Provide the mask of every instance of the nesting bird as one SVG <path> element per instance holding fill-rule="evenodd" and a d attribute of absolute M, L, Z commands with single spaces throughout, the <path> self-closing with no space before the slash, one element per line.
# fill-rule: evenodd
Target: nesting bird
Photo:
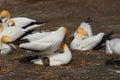
<path fill-rule="evenodd" d="M 49 64 L 48 62 L 49 66 L 54 66 L 65 65 L 69 63 L 71 61 L 72 57 L 71 51 L 69 49 L 67 45 L 68 44 L 62 44 L 62 47 L 63 53 L 59 53 L 57 52 L 44 56 L 47 57 L 49 60 Z M 43 60 L 39 57 L 39 58 L 31 60 L 31 62 L 35 63 L 33 64 L 43 65 L 44 65 L 44 64 Z"/>
<path fill-rule="evenodd" d="M 34 32 L 33 34 L 34 29 L 43 25 L 47 22 L 46 21 L 40 22 L 38 22 L 35 20 L 24 17 L 19 17 L 11 18 L 11 15 L 9 11 L 1 11 L 0 16 L 0 54 L 6 54 L 11 53 L 13 48 L 16 49 L 15 45 L 13 43 L 18 40 L 28 40 L 28 42 L 24 43 L 22 43 L 18 46 L 22 49 L 27 50 L 38 53 L 37 57 L 30 59 L 30 62 L 33 62 L 34 64 L 43 65 L 46 63 L 42 60 L 45 58 L 46 59 L 47 57 L 50 66 L 55 66 L 64 65 L 68 64 L 71 60 L 72 59 L 72 55 L 70 50 L 67 44 L 64 43 L 65 38 L 68 36 L 68 29 L 67 31 L 66 27 L 61 27 L 55 31 L 47 32 L 42 32 L 44 33 L 38 32 Z M 103 39 L 105 34 L 103 33 L 98 33 L 97 35 L 93 35 L 92 29 L 90 24 L 89 22 L 89 18 L 85 21 L 83 21 L 77 29 L 74 34 L 74 38 L 70 45 L 70 48 L 80 50 L 82 51 L 87 50 L 91 50 L 95 48 L 98 44 L 101 45 L 101 41 L 105 42 L 106 40 L 106 54 L 109 55 L 120 55 L 120 49 L 119 51 L 120 45 L 120 39 L 116 38 L 111 40 L 107 40 L 107 37 L 104 41 Z M 56 52 L 61 46 L 63 51 L 64 52 Z M 109 37 L 111 34 L 107 36 Z"/>
<path fill-rule="evenodd" d="M 86 21 L 82 22 L 80 27 L 75 31 L 74 38 L 70 45 L 70 46 L 72 49 L 83 50 L 91 50 L 95 47 L 98 45 L 96 44 L 98 44 L 102 41 L 104 34 L 105 33 L 100 33 L 96 35 L 94 35 L 94 37 L 92 32 L 91 25 L 87 22 L 89 21 L 85 22 Z"/>
<path fill-rule="evenodd" d="M 38 22 L 35 20 L 24 17 L 20 17 L 12 18 L 10 19 L 11 15 L 9 11 L 4 11 L 6 10 L 2 11 L 1 11 L 0 15 L 0 19 L 4 27 L 5 28 L 10 26 L 6 25 L 8 24 L 6 23 L 10 21 L 8 20 L 13 20 L 15 22 L 16 26 L 16 27 L 25 29 L 30 30 L 35 29 L 33 28 L 39 27 L 43 25 L 45 24 L 43 23 L 48 23 L 46 21 L 40 22 Z"/>
<path fill-rule="evenodd" d="M 86 19 L 88 20 L 82 22 L 78 28 L 79 29 L 80 28 L 87 32 L 88 36 L 89 37 L 93 36 L 93 34 L 91 26 L 89 22 L 90 22 L 90 18 Z M 76 32 L 75 30 L 74 37 L 76 36 Z"/>
<path fill-rule="evenodd" d="M 3 28 L 4 26 L 0 23 L 1 24 L 0 27 L 1 25 L 0 29 L 1 31 L 0 36 L 7 35 L 13 40 L 11 41 L 14 41 L 19 38 L 23 35 L 27 33 L 29 30 L 24 29 L 15 27 L 15 22 L 13 22 L 8 25 L 12 26 L 13 27 L 8 27 L 4 29 Z"/>
<path fill-rule="evenodd" d="M 52 33 L 48 36 L 45 36 L 44 38 L 37 40 L 26 43 L 23 43 L 18 46 L 21 48 L 27 50 L 36 51 L 41 53 L 38 54 L 43 55 L 50 54 L 58 50 L 61 44 L 64 40 L 65 38 L 68 34 L 68 30 L 64 27 L 60 27 L 60 28 Z"/>
<path fill-rule="evenodd" d="M 88 37 L 87 33 L 88 34 L 83 28 L 78 28 L 75 33 L 74 38 L 70 45 L 70 48 L 75 49 L 77 49 L 78 45 L 79 46 L 83 39 L 87 38 Z"/>
<path fill-rule="evenodd" d="M 0 28 L 0 38 L 2 39 L 3 36 L 8 36 L 11 40 L 11 42 L 13 42 L 22 38 L 30 33 L 32 33 L 36 27 L 37 27 L 41 26 L 45 23 L 47 22 L 42 22 L 38 23 L 37 21 L 27 18 L 23 17 L 18 17 L 10 19 L 11 15 L 9 11 L 2 11 L 0 14 L 0 21 L 1 19 Z M 3 50 L 4 46 L 3 47 L 2 45 L 0 49 Z M 11 52 L 10 49 L 9 51 L 5 53 L 6 54 Z M 4 54 L 4 53 L 1 52 L 1 54 Z M 6 45 L 7 47 L 7 44 Z"/>
<path fill-rule="evenodd" d="M 106 41 L 106 54 L 109 55 L 120 55 L 120 48 L 119 50 L 120 46 L 120 39 L 116 38 L 109 40 Z"/>

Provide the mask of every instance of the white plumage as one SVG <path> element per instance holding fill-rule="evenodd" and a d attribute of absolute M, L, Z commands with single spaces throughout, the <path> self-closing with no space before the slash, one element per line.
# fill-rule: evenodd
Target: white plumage
<path fill-rule="evenodd" d="M 100 33 L 94 36 L 89 36 L 91 37 L 84 38 L 87 33 L 84 29 L 80 28 L 82 29 L 78 28 L 80 29 L 77 29 L 76 33 L 76 37 L 75 35 L 74 38 L 70 45 L 70 46 L 72 49 L 83 50 L 90 50 L 94 48 L 96 46 L 97 46 L 98 43 L 100 43 L 104 35 L 104 33 Z"/>
<path fill-rule="evenodd" d="M 88 35 L 88 37 L 93 36 L 93 34 L 92 29 L 90 24 L 85 22 L 82 22 L 79 27 L 80 28 L 84 29 L 86 31 Z M 74 34 L 74 38 L 76 35 L 76 31 Z"/>
<path fill-rule="evenodd" d="M 43 38 L 39 40 L 28 42 L 30 43 L 26 43 L 20 44 L 20 46 L 18 47 L 22 48 L 35 51 L 39 51 L 40 53 L 40 55 L 50 54 L 54 52 L 58 49 L 59 49 L 60 46 L 63 41 L 65 36 L 67 33 L 67 29 L 65 27 L 61 27 L 56 31 L 55 31 L 51 34 L 50 35 Z"/>
<path fill-rule="evenodd" d="M 106 54 L 109 55 L 120 55 L 120 39 L 116 38 L 115 39 L 109 40 L 106 41 Z"/>
<path fill-rule="evenodd" d="M 10 37 L 11 37 L 12 41 L 14 41 L 20 37 L 27 32 L 27 30 L 14 27 L 9 27 L 5 29 L 4 28 L 3 32 L 0 33 L 0 36 L 7 35 Z"/>
<path fill-rule="evenodd" d="M 51 35 L 53 33 L 51 32 L 41 32 L 43 33 L 39 32 L 34 32 L 36 33 L 30 34 L 22 38 L 23 39 L 27 39 L 29 41 L 33 41 L 38 40 L 47 36 Z M 53 32 L 54 32 L 54 31 L 53 30 Z"/>
<path fill-rule="evenodd" d="M 76 48 L 79 50 L 91 50 L 96 46 L 97 46 L 98 43 L 100 43 L 104 35 L 104 33 L 100 33 L 94 36 L 89 37 L 81 41 L 79 46 Z"/>
<path fill-rule="evenodd" d="M 2 11 L 0 14 L 0 18 L 4 27 L 4 28 L 9 27 L 8 22 L 11 20 L 15 22 L 16 27 L 25 29 L 30 30 L 34 29 L 34 28 L 42 26 L 42 25 L 47 22 L 43 21 L 45 22 L 38 22 L 35 20 L 29 18 L 23 17 L 19 17 L 11 18 L 10 20 L 10 17 L 11 15 L 9 11 Z"/>
<path fill-rule="evenodd" d="M 72 59 L 72 55 L 71 52 L 66 44 L 63 44 L 63 51 L 65 52 L 61 53 L 56 53 L 58 52 L 47 55 L 45 56 L 49 58 L 49 63 L 50 61 L 49 65 L 52 66 L 56 66 L 68 64 L 71 60 Z M 41 59 L 39 58 L 37 59 L 35 59 L 30 62 L 33 62 L 34 64 L 43 65 L 44 65 Z"/>

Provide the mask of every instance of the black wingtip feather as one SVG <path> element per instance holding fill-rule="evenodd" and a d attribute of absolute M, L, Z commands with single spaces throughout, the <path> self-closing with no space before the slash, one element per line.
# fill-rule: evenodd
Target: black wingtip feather
<path fill-rule="evenodd" d="M 44 24 L 49 22 L 47 21 L 40 21 L 42 22 L 35 21 L 37 22 L 32 22 L 29 24 L 21 28 L 25 29 L 29 27 L 30 26 L 37 24 L 39 25 L 40 24 Z"/>
<path fill-rule="evenodd" d="M 83 22 L 87 23 L 90 23 L 90 18 L 88 18 Z"/>
<path fill-rule="evenodd" d="M 48 23 L 48 21 L 43 21 L 39 22 L 35 22 L 32 24 L 41 24 Z"/>

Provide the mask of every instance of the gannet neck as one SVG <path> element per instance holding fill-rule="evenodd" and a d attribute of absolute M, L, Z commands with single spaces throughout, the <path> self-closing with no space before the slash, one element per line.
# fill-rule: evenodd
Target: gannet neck
<path fill-rule="evenodd" d="M 1 22 L 0 25 L 0 34 L 3 30 L 3 26 Z"/>

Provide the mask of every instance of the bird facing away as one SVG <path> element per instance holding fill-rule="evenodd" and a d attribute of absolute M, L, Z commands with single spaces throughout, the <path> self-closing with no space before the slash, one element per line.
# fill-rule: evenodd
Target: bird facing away
<path fill-rule="evenodd" d="M 59 29 L 55 31 L 51 34 L 50 35 L 43 38 L 39 40 L 33 41 L 27 43 L 23 43 L 18 46 L 21 48 L 27 50 L 35 51 L 39 52 L 40 55 L 43 55 L 50 54 L 58 50 L 61 44 L 64 40 L 65 38 L 68 34 L 68 30 L 64 27 L 60 27 Z"/>
<path fill-rule="evenodd" d="M 62 44 L 62 47 L 63 53 L 59 53 L 57 52 L 44 56 L 47 57 L 49 60 L 49 66 L 56 66 L 65 65 L 69 63 L 72 59 L 72 55 L 71 52 L 68 47 L 67 44 Z M 39 58 L 31 60 L 31 62 L 35 63 L 33 64 L 44 65 L 44 63 L 40 57 Z"/>

